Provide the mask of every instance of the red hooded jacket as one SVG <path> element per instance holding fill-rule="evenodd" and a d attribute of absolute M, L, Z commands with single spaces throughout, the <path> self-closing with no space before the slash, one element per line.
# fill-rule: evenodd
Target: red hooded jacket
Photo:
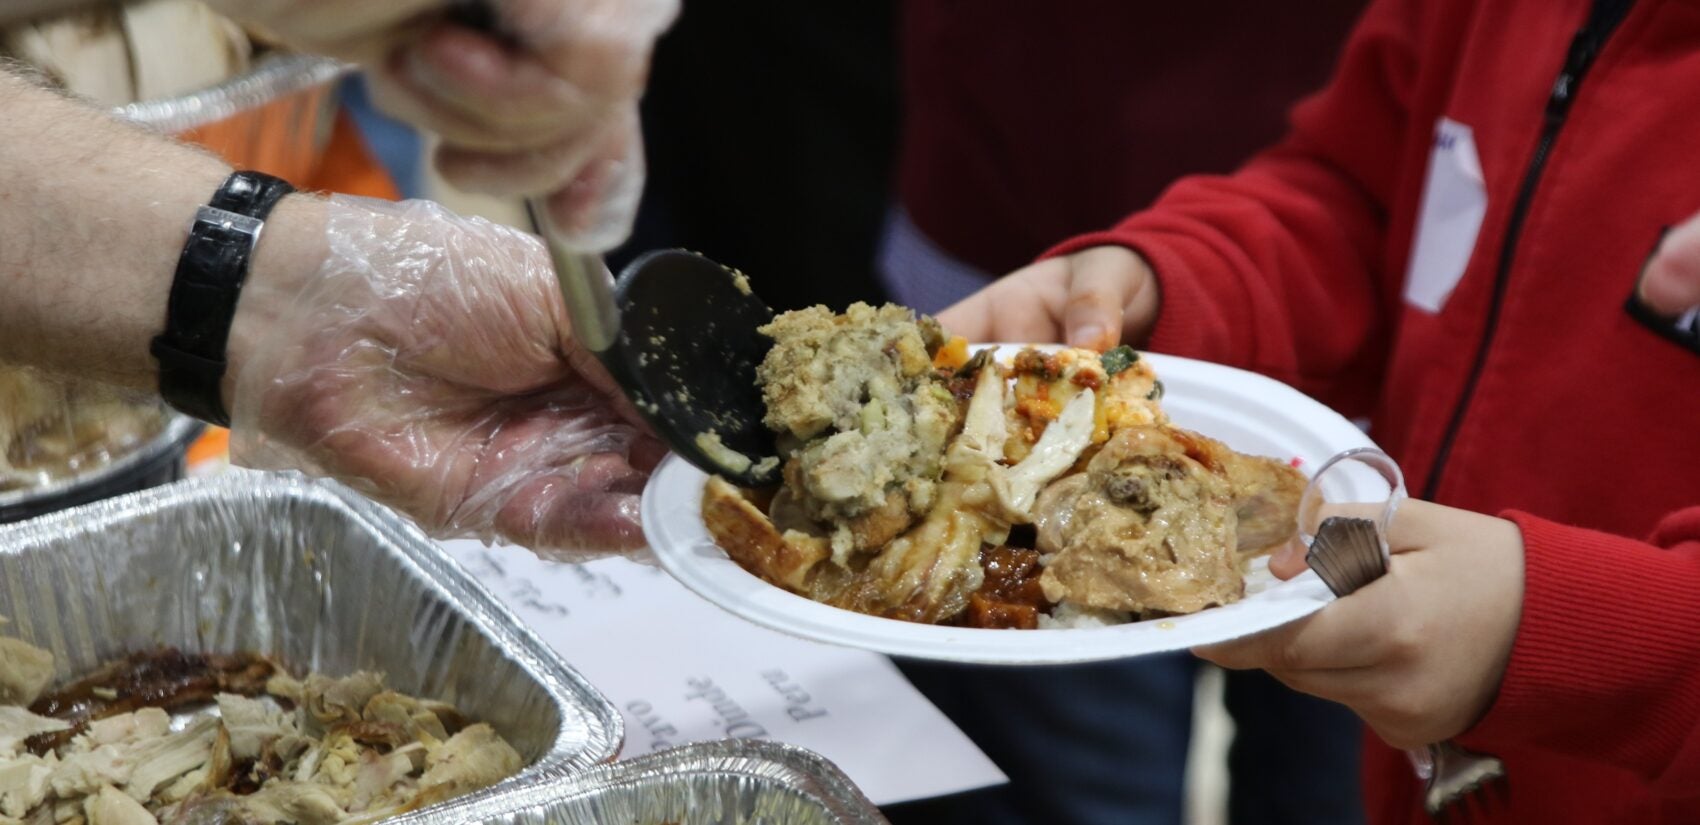
<path fill-rule="evenodd" d="M 1125 244 L 1148 258 L 1162 283 L 1163 307 L 1150 348 L 1247 367 L 1283 379 L 1351 414 L 1371 416 L 1371 435 L 1401 462 L 1414 495 L 1517 520 L 1526 545 L 1526 594 L 1517 638 L 1497 701 L 1460 744 L 1502 757 L 1508 768 L 1510 801 L 1471 821 L 1519 823 L 1700 823 L 1700 388 L 1700 350 L 1674 343 L 1625 311 L 1640 270 L 1664 228 L 1700 212 L 1700 0 L 1638 0 L 1620 17 L 1585 0 L 1380 0 L 1361 20 L 1328 87 L 1296 108 L 1289 136 L 1230 176 L 1188 178 L 1110 231 L 1073 239 L 1052 255 L 1101 244 Z M 1374 741 L 1364 754 L 1370 815 L 1378 823 L 1422 822 L 1421 790 L 1402 755 Z"/>

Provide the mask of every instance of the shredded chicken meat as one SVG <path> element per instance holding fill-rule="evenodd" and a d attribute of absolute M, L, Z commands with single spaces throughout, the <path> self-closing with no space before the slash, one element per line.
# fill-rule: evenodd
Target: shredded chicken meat
<path fill-rule="evenodd" d="M 452 707 L 386 690 L 379 675 L 361 671 L 339 679 L 313 674 L 300 682 L 265 659 L 251 656 L 197 656 L 164 649 L 125 658 L 84 679 L 35 697 L 32 708 L 0 704 L 0 825 L 147 825 L 151 823 L 296 823 L 300 825 L 371 822 L 489 786 L 522 769 L 522 757 L 487 724 L 470 724 Z M 14 639 L 0 646 L 0 684 L 20 698 L 41 690 L 40 665 L 52 672 L 52 655 Z M 175 731 L 166 707 L 189 714 Z"/>

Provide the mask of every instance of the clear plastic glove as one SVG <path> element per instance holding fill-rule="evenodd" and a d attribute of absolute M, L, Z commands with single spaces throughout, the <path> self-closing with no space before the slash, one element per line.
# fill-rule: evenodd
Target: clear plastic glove
<path fill-rule="evenodd" d="M 636 425 L 598 364 L 572 342 L 564 307 L 547 255 L 536 238 L 486 221 L 457 217 L 434 203 L 291 198 L 274 215 L 247 285 L 231 333 L 232 378 L 228 379 L 234 463 L 257 468 L 292 468 L 337 479 L 414 517 L 437 537 L 501 538 L 525 545 L 548 557 L 575 559 L 642 546 L 637 496 L 663 448 Z"/>
<path fill-rule="evenodd" d="M 653 42 L 677 15 L 678 0 L 483 0 L 495 16 L 493 32 L 477 31 L 449 20 L 447 0 L 212 0 L 215 7 L 298 47 L 358 62 L 367 67 L 375 102 L 386 111 L 443 137 L 435 161 L 447 181 L 463 190 L 505 196 L 546 196 L 552 220 L 576 247 L 594 251 L 610 250 L 628 234 L 644 179 L 637 102 L 645 84 Z"/>

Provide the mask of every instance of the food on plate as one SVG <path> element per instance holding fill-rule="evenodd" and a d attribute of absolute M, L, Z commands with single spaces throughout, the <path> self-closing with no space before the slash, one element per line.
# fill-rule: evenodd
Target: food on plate
<path fill-rule="evenodd" d="M 1182 429 L 1164 426 L 1142 426 L 1118 430 L 1082 471 L 1048 486 L 1034 509 L 1038 549 L 1051 559 L 1039 581 L 1047 599 L 1101 610 L 1182 614 L 1236 601 L 1243 591 L 1243 550 L 1255 554 L 1292 534 L 1297 501 L 1303 490 L 1302 477 L 1284 463 L 1240 455 L 1221 443 Z"/>
<path fill-rule="evenodd" d="M 838 607 L 900 620 L 997 628 L 1093 625 L 1188 613 L 1241 599 L 1247 563 L 1292 536 L 1305 478 L 1285 462 L 1237 453 L 1218 441 L 1171 425 L 1161 406 L 1164 388 L 1147 361 L 1125 346 L 1102 354 L 1083 349 L 1022 349 L 1006 365 L 946 334 L 936 321 L 897 306 L 854 305 L 841 315 L 819 307 L 781 314 L 762 330 L 775 344 L 757 373 L 784 466 L 778 490 L 743 490 L 716 476 L 705 485 L 701 516 L 719 546 L 744 569 L 786 590 Z"/>
<path fill-rule="evenodd" d="M 40 664 L 51 674 L 51 654 L 10 638 L 0 659 L 0 680 L 13 704 L 0 705 L 0 822 L 87 825 L 170 823 L 292 823 L 318 825 L 375 821 L 488 786 L 521 770 L 520 755 L 485 723 L 470 724 L 450 705 L 411 697 L 384 688 L 381 676 L 364 671 L 337 679 L 313 672 L 300 682 L 267 658 L 247 654 L 204 655 L 164 649 L 132 654 L 59 689 L 45 690 Z"/>
<path fill-rule="evenodd" d="M 166 417 L 159 404 L 138 402 L 117 389 L 93 382 L 64 380 L 48 376 L 34 369 L 0 366 L 0 492 L 37 487 L 97 468 L 135 449 L 164 429 Z"/>
<path fill-rule="evenodd" d="M 882 548 L 934 507 L 945 445 L 957 421 L 956 401 L 933 370 L 932 354 L 943 342 L 942 330 L 933 322 L 917 323 L 912 313 L 892 305 L 877 309 L 858 303 L 837 317 L 821 306 L 782 314 L 760 330 L 776 342 L 757 371 L 767 409 L 764 422 L 779 435 L 779 449 L 785 460 L 782 511 L 808 523 L 831 526 L 828 537 L 836 565 L 846 565 L 852 553 Z"/>

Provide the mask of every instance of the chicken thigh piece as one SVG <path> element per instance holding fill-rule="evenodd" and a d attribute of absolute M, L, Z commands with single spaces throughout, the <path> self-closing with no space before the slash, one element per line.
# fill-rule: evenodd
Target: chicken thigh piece
<path fill-rule="evenodd" d="M 1066 477 L 1045 490 L 1035 508 L 1039 550 L 1049 558 L 1040 581 L 1048 600 L 1145 615 L 1193 613 L 1206 607 L 1238 601 L 1245 587 L 1237 548 L 1237 518 L 1233 488 L 1224 462 L 1227 447 L 1191 432 L 1163 426 L 1120 429 L 1090 462 L 1086 473 Z"/>
<path fill-rule="evenodd" d="M 1297 509 L 1307 483 L 1306 477 L 1288 463 L 1269 458 L 1238 453 L 1224 447 L 1222 459 L 1233 493 L 1237 518 L 1237 549 L 1243 560 L 1270 552 L 1293 537 L 1297 532 Z"/>

